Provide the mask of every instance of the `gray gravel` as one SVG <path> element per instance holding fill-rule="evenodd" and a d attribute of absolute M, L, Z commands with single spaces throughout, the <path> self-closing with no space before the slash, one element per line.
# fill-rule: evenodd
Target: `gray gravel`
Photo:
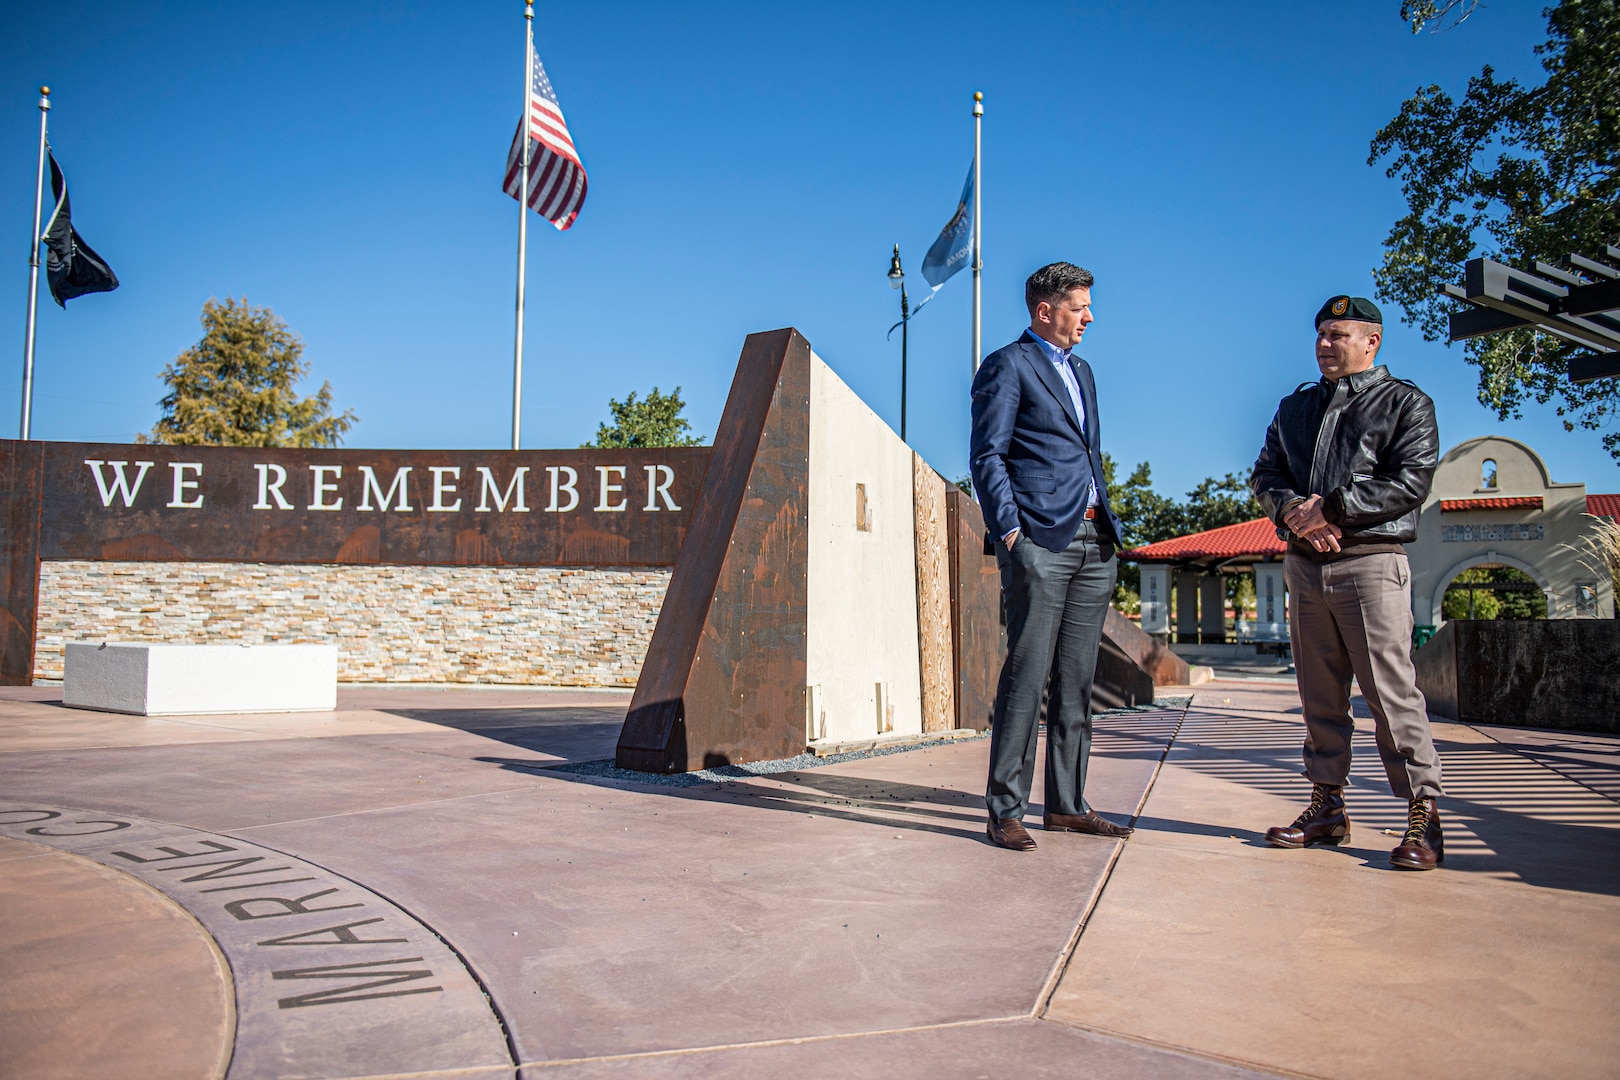
<path fill-rule="evenodd" d="M 563 773 L 660 786 L 689 787 L 728 782 L 751 777 L 800 771 L 857 760 L 983 740 L 989 738 L 989 731 L 976 736 L 892 746 L 825 756 L 804 753 L 789 758 L 730 765 L 675 774 L 656 774 L 618 768 L 612 758 L 540 767 L 539 771 Z M 1189 707 L 1193 699 L 1188 696 L 1161 698 L 1153 704 L 1100 711 L 1094 714 L 1097 719 L 1125 714 L 1180 710 Z"/>

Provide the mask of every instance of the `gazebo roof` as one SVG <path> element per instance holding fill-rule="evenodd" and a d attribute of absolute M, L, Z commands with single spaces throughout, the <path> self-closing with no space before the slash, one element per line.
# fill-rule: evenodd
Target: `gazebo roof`
<path fill-rule="evenodd" d="M 1276 527 L 1269 519 L 1262 517 L 1253 520 L 1145 545 L 1122 553 L 1123 558 L 1139 562 L 1187 562 L 1203 560 L 1225 560 L 1244 557 L 1259 559 L 1283 555 L 1287 546 L 1276 534 Z"/>
<path fill-rule="evenodd" d="M 1140 563 L 1209 563 L 1240 559 L 1260 560 L 1280 556 L 1286 552 L 1286 543 L 1277 537 L 1275 527 L 1269 519 L 1262 518 L 1145 545 L 1121 552 L 1122 558 Z M 1490 499 L 1448 500 L 1442 503 L 1442 511 L 1504 508 L 1508 505 L 1529 508 L 1532 501 L 1539 506 L 1541 499 L 1494 498 Z M 1590 494 L 1586 497 L 1587 513 L 1596 516 L 1620 519 L 1620 493 Z"/>

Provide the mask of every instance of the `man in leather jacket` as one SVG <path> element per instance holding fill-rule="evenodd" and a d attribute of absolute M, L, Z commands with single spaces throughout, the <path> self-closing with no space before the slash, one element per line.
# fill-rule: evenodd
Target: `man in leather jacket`
<path fill-rule="evenodd" d="M 1285 570 L 1291 610 L 1290 630 L 1306 729 L 1303 772 L 1313 783 L 1310 806 L 1289 826 L 1269 829 L 1266 839 L 1277 847 L 1298 848 L 1318 843 L 1338 845 L 1350 837 L 1342 790 L 1349 775 L 1353 725 L 1349 699 L 1353 675 L 1376 721 L 1376 743 L 1393 791 L 1409 801 L 1408 827 L 1390 862 L 1399 869 L 1428 870 L 1443 860 L 1443 840 L 1435 801 L 1441 793 L 1441 769 L 1409 652 L 1413 626 L 1408 559 L 1402 544 L 1416 538 L 1417 520 L 1438 462 L 1438 435 L 1432 399 L 1375 362 L 1382 339 L 1382 315 L 1368 299 L 1340 295 L 1327 301 L 1317 315 L 1316 359 L 1323 378 L 1282 399 L 1250 478 L 1251 490 L 1288 544 Z"/>

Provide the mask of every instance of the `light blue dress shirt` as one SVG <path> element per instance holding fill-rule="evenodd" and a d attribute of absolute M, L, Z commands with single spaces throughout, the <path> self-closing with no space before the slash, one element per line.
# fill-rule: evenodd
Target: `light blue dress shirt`
<path fill-rule="evenodd" d="M 1063 350 L 1030 331 L 1030 335 L 1043 354 L 1053 364 L 1066 387 L 1074 407 L 1082 432 L 1084 432 L 1087 418 L 1080 387 L 1069 359 L 1071 350 Z M 1098 504 L 1095 481 L 1088 491 L 1086 506 L 1093 507 Z"/>
<path fill-rule="evenodd" d="M 1070 351 L 1061 349 L 1032 332 L 1031 336 L 1038 347 L 1054 366 L 1065 385 L 1075 409 L 1082 431 L 1084 431 L 1086 420 L 1086 414 L 1079 385 L 1069 361 Z"/>

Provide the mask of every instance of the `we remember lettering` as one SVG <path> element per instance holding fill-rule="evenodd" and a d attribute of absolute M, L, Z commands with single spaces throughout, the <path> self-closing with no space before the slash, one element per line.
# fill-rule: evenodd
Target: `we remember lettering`
<path fill-rule="evenodd" d="M 458 465 L 398 466 L 384 484 L 375 466 L 311 463 L 299 471 L 275 462 L 252 462 L 255 498 L 246 509 L 272 513 L 294 511 L 341 511 L 347 505 L 363 513 L 460 513 L 466 499 L 476 513 L 530 513 L 534 508 L 546 513 L 623 513 L 633 507 L 647 513 L 683 511 L 674 493 L 678 477 L 672 465 L 652 463 L 633 469 L 628 464 L 546 465 L 538 477 L 531 466 L 512 466 L 504 473 L 483 464 L 466 469 Z M 167 482 L 150 480 L 158 461 L 85 458 L 83 464 L 92 476 L 101 507 L 131 509 L 169 494 L 163 509 L 204 510 L 211 492 L 204 462 L 169 461 Z M 154 492 L 143 501 L 142 491 Z"/>

